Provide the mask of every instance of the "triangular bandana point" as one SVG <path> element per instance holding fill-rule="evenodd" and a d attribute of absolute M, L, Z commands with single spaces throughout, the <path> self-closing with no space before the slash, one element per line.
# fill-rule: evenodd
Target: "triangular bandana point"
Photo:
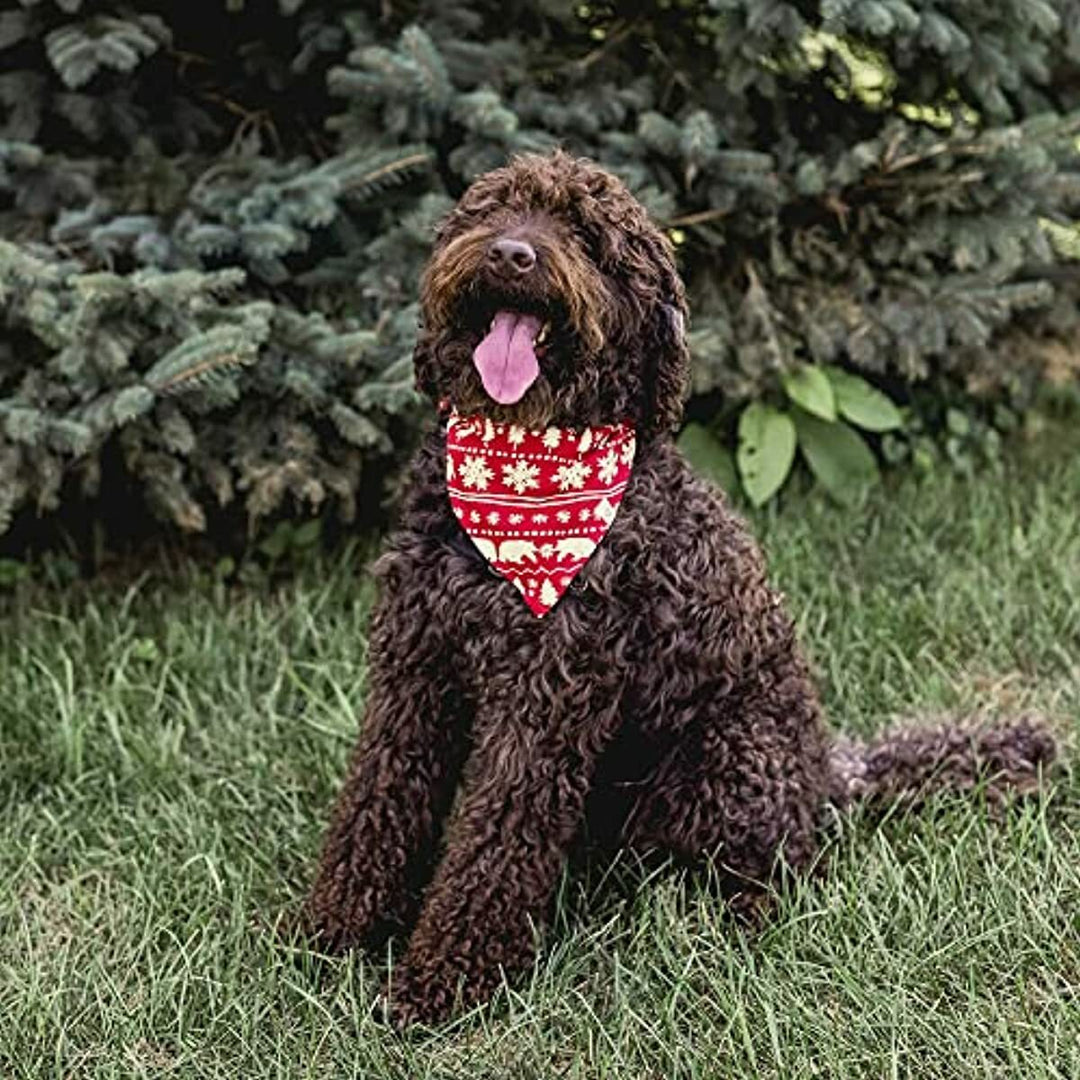
<path fill-rule="evenodd" d="M 634 428 L 628 424 L 602 425 L 579 430 L 549 427 L 540 431 L 451 413 L 446 428 L 446 476 L 449 499 L 455 516 L 481 554 L 497 572 L 515 585 L 527 605 L 539 618 L 546 614 L 560 599 L 604 537 L 615 518 L 632 470 L 636 446 Z"/>

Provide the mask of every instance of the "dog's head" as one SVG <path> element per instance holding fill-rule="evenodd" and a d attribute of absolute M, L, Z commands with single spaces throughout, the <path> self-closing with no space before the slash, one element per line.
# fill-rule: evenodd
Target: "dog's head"
<path fill-rule="evenodd" d="M 474 181 L 438 229 L 435 250 L 422 278 L 421 325 L 415 356 L 417 386 L 436 401 L 447 400 L 462 413 L 480 414 L 534 428 L 552 424 L 571 427 L 631 421 L 644 437 L 673 429 L 679 422 L 689 365 L 685 337 L 686 301 L 669 242 L 619 179 L 593 163 L 558 151 L 548 155 L 524 155 Z"/>

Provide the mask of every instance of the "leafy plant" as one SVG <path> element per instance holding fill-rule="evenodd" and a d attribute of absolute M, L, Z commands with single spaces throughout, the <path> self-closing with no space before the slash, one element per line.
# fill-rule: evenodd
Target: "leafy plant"
<path fill-rule="evenodd" d="M 747 406 L 740 418 L 738 432 L 739 440 L 737 462 L 744 487 L 754 505 L 761 505 L 782 485 L 793 463 L 796 443 L 796 431 L 790 417 L 768 405 L 755 402 Z"/>
<path fill-rule="evenodd" d="M 816 479 L 837 501 L 848 502 L 879 477 L 876 455 L 859 430 L 876 434 L 896 432 L 904 426 L 903 414 L 888 396 L 861 377 L 837 367 L 805 364 L 782 375 L 780 382 L 786 400 L 778 406 L 756 400 L 743 408 L 738 418 L 736 466 L 743 491 L 755 507 L 764 504 L 779 491 L 795 466 L 797 450 Z M 699 471 L 729 489 L 735 484 L 722 441 L 703 425 L 688 424 L 679 441 L 679 446 Z"/>

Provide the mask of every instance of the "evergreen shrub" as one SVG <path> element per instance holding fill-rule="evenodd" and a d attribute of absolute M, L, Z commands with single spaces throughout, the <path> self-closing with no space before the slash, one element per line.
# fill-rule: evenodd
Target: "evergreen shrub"
<path fill-rule="evenodd" d="M 417 278 L 437 221 L 472 178 L 518 151 L 561 145 L 599 160 L 621 174 L 676 240 L 693 305 L 694 390 L 683 445 L 701 467 L 762 503 L 777 491 L 800 454 L 817 478 L 840 499 L 876 476 L 881 459 L 927 465 L 943 445 L 960 458 L 974 435 L 1012 426 L 1042 380 L 1076 381 L 1080 99 L 1080 0 L 638 0 L 623 4 L 527 0 L 383 0 L 379 2 L 8 0 L 0 12 L 0 531 L 50 512 L 133 514 L 130 493 L 168 527 L 195 533 L 326 512 L 342 521 L 373 520 L 425 414 L 410 384 Z"/>

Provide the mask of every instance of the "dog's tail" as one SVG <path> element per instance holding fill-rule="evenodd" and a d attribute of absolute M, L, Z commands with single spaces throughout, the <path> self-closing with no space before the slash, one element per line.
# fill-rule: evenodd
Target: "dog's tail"
<path fill-rule="evenodd" d="M 947 791 L 962 792 L 980 788 L 991 802 L 999 803 L 1011 794 L 1028 792 L 1037 787 L 1041 773 L 1056 759 L 1057 743 L 1044 719 L 1036 714 L 1027 714 L 1001 722 L 978 717 L 959 722 L 924 725 L 907 723 L 867 742 L 838 737 L 830 747 L 831 799 L 838 807 L 860 802 L 881 806 L 895 803 L 918 804 L 934 793 Z"/>

